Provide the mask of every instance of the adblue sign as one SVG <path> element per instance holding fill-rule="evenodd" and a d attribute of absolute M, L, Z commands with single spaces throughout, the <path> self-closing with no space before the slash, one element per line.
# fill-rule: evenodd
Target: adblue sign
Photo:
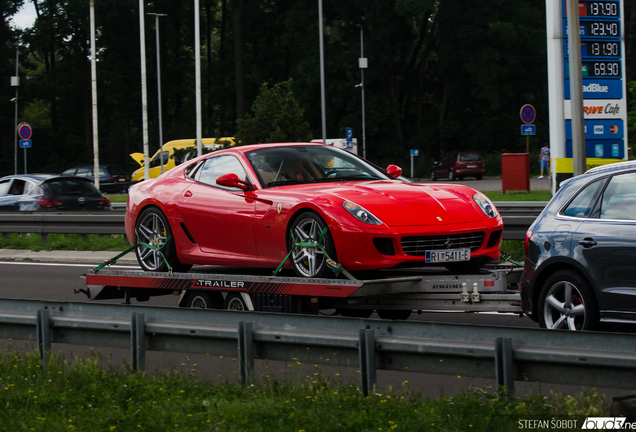
<path fill-rule="evenodd" d="M 589 80 L 584 80 L 582 87 L 584 99 L 623 99 L 623 88 L 621 80 L 611 79 L 591 79 Z M 564 83 L 564 99 L 570 99 L 571 95 L 570 86 L 570 80 L 566 79 Z"/>

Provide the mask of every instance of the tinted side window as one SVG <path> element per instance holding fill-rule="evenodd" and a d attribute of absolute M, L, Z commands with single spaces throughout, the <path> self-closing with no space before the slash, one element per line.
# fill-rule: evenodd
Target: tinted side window
<path fill-rule="evenodd" d="M 90 168 L 85 167 L 83 168 L 78 168 L 76 174 L 78 176 L 86 177 L 92 175 L 92 169 Z"/>
<path fill-rule="evenodd" d="M 604 178 L 589 184 L 582 189 L 566 208 L 562 214 L 566 216 L 585 218 L 590 216 L 599 188 L 603 183 Z"/>
<path fill-rule="evenodd" d="M 24 192 L 25 187 L 26 183 L 24 180 L 20 180 L 16 179 L 17 180 L 14 180 L 9 190 L 8 195 L 22 195 Z"/>
<path fill-rule="evenodd" d="M 239 178 L 239 179 L 247 181 L 247 175 L 239 161 L 236 157 L 227 155 L 229 156 L 220 156 L 207 159 L 202 167 L 197 171 L 197 181 L 206 184 L 219 187 L 218 186 L 215 181 L 222 175 L 230 173 L 236 174 Z"/>
<path fill-rule="evenodd" d="M 612 178 L 604 192 L 601 204 L 600 215 L 600 219 L 629 220 L 636 220 L 636 173 L 629 173 L 627 174 L 617 175 Z"/>

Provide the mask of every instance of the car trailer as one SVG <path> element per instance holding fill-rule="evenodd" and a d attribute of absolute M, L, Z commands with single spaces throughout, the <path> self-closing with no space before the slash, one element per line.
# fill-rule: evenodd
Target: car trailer
<path fill-rule="evenodd" d="M 109 268 L 85 274 L 86 289 L 76 290 L 87 295 L 90 300 L 124 299 L 124 304 L 130 304 L 130 300 L 147 301 L 151 297 L 165 295 L 179 296 L 179 307 L 226 309 L 288 313 L 317 313 L 331 310 L 344 316 L 369 317 L 375 310 L 382 319 L 405 319 L 414 311 L 449 311 L 522 313 L 518 285 L 521 269 L 511 265 L 505 264 L 485 267 L 475 274 L 453 275 L 442 269 L 428 269 L 383 271 L 372 274 L 372 278 L 360 279 L 313 279 L 297 277 L 207 273 L 158 273 L 139 270 L 121 270 Z"/>

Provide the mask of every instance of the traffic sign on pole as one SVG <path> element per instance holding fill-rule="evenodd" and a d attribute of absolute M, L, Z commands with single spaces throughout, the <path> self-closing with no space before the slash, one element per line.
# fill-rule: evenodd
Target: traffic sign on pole
<path fill-rule="evenodd" d="M 29 140 L 32 136 L 32 131 L 31 126 L 27 123 L 20 123 L 17 128 L 17 132 L 21 139 L 24 140 Z"/>
<path fill-rule="evenodd" d="M 534 122 L 536 116 L 536 112 L 534 107 L 530 104 L 526 104 L 521 108 L 520 112 L 520 116 L 522 121 L 527 124 L 530 124 Z"/>
<path fill-rule="evenodd" d="M 20 140 L 19 143 L 20 148 L 32 148 L 32 140 L 28 139 L 23 139 L 25 140 Z"/>

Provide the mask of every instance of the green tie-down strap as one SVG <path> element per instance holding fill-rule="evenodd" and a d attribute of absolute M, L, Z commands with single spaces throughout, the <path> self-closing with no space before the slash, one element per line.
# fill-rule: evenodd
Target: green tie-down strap
<path fill-rule="evenodd" d="M 140 241 L 139 236 L 136 229 L 135 232 L 137 239 L 137 244 L 130 247 L 123 252 L 99 265 L 97 267 L 93 268 L 92 273 L 96 273 L 97 272 L 106 266 L 115 264 L 119 259 L 133 250 L 140 246 L 144 246 L 151 250 L 160 254 L 169 271 L 172 275 L 172 269 L 170 265 L 161 250 L 167 245 L 172 238 L 172 235 L 168 236 L 165 242 L 160 246 L 151 245 Z"/>
<path fill-rule="evenodd" d="M 296 242 L 292 229 L 290 233 L 293 245 L 300 247 L 320 248 L 326 258 L 327 267 L 333 271 L 337 277 L 341 273 L 351 280 L 357 280 L 339 264 L 329 257 L 327 252 L 321 243 L 329 228 L 325 227 L 318 239 L 317 242 Z M 283 267 L 285 263 L 292 253 L 295 247 L 293 247 L 273 273 L 273 277 L 277 275 Z"/>
<path fill-rule="evenodd" d="M 524 263 L 519 262 L 513 259 L 512 256 L 504 252 L 501 252 L 501 258 L 506 261 L 511 263 L 519 267 L 524 267 Z"/>

